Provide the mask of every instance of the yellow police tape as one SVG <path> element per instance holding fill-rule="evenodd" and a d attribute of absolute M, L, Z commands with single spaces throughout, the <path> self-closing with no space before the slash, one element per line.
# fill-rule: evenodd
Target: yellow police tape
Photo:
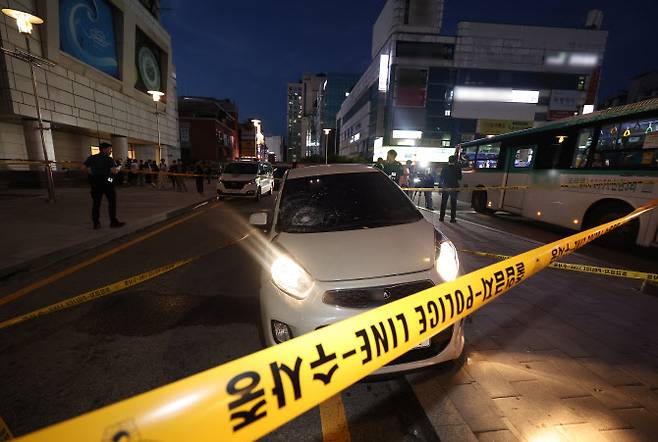
<path fill-rule="evenodd" d="M 449 188 L 435 187 L 420 188 L 408 187 L 401 188 L 405 191 L 432 192 L 448 192 L 471 191 L 504 190 L 516 190 L 539 189 L 551 190 L 554 189 L 589 189 L 619 191 L 634 191 L 635 187 L 620 188 L 617 186 L 635 186 L 639 184 L 654 184 L 658 183 L 658 179 L 634 179 L 629 180 L 604 180 L 590 181 L 579 183 L 566 183 L 557 185 L 547 184 L 514 185 L 504 186 L 495 185 L 493 186 L 481 186 L 473 187 L 465 186 Z M 615 186 L 615 188 L 610 188 L 610 186 Z"/>
<path fill-rule="evenodd" d="M 62 301 L 8 320 L 0 322 L 0 330 L 19 323 L 68 308 L 76 306 L 136 285 L 185 265 L 195 260 L 197 258 L 190 258 L 181 260 L 175 262 L 102 287 L 64 300 Z"/>
<path fill-rule="evenodd" d="M 619 277 L 633 279 L 653 281 L 658 281 L 658 274 L 654 273 L 641 272 L 615 268 L 602 267 L 589 265 L 570 263 L 554 262 L 548 266 L 550 268 L 566 270 L 584 273 L 588 273 L 609 276 Z M 509 259 L 511 256 L 486 252 L 460 249 L 459 252 L 500 259 Z"/>
<path fill-rule="evenodd" d="M 21 440 L 28 441 L 105 441 L 118 440 L 205 441 L 255 440 L 314 407 L 472 313 L 554 262 L 610 231 L 652 209 L 658 204 L 657 199 L 626 216 L 491 265 L 454 280 L 360 314 L 278 345 L 255 353 L 173 383 L 30 434 Z"/>

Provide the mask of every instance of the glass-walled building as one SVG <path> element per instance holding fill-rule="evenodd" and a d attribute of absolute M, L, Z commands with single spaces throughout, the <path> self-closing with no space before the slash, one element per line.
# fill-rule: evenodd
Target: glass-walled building
<path fill-rule="evenodd" d="M 425 162 L 445 162 L 456 144 L 482 136 L 493 135 L 534 126 L 588 110 L 595 104 L 607 33 L 600 30 L 601 16 L 597 11 L 590 12 L 585 28 L 567 28 L 463 22 L 459 23 L 456 37 L 440 35 L 440 17 L 443 9 L 441 0 L 426 1 L 412 0 L 405 2 L 389 0 L 376 23 L 373 34 L 373 61 L 338 111 L 340 153 L 344 155 L 359 155 L 369 160 L 384 156 L 391 147 L 399 153 L 398 159 Z M 434 13 L 436 20 L 428 19 Z"/>
<path fill-rule="evenodd" d="M 168 161 L 180 158 L 175 71 L 172 62 L 171 38 L 159 21 L 159 6 L 157 1 L 100 0 L 52 0 L 45 1 L 25 0 L 9 6 L 42 17 L 46 24 L 36 26 L 30 38 L 30 51 L 54 62 L 55 67 L 36 68 L 39 97 L 46 130 L 44 134 L 49 158 L 56 161 L 82 161 L 102 142 L 112 142 L 114 158 L 158 159 L 162 157 Z M 3 96 L 0 106 L 0 158 L 39 160 L 44 159 L 36 121 L 36 109 L 28 64 L 3 54 L 0 58 L 0 86 Z M 12 19 L 0 22 L 1 43 L 4 48 L 26 50 L 25 42 Z M 158 150 L 155 105 L 147 90 L 158 90 L 164 93 L 159 109 L 162 151 Z M 0 167 L 22 169 L 19 165 L 4 166 Z"/>

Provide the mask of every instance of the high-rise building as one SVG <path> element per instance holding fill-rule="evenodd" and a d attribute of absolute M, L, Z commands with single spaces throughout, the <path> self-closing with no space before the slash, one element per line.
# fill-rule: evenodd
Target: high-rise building
<path fill-rule="evenodd" d="M 270 161 L 274 161 L 278 162 L 283 160 L 282 152 L 283 144 L 283 136 L 278 136 L 273 135 L 271 136 L 265 136 L 265 144 L 267 147 L 268 153 L 268 157 Z"/>
<path fill-rule="evenodd" d="M 326 81 L 326 75 L 321 73 L 317 74 L 304 73 L 301 81 L 303 88 L 303 113 L 301 129 L 302 137 L 302 157 L 307 157 L 320 154 L 320 139 L 316 129 L 315 123 L 318 112 L 318 96 L 322 88 Z"/>
<path fill-rule="evenodd" d="M 160 22 L 158 0 L 146 2 L 111 0 L 95 0 L 93 8 L 88 1 L 46 1 L 26 0 L 18 2 L 8 2 L 10 6 L 41 17 L 46 21 L 44 25 L 36 26 L 29 38 L 31 52 L 55 62 L 55 67 L 44 65 L 36 69 L 37 86 L 45 129 L 43 134 L 49 159 L 57 161 L 81 161 L 95 151 L 100 142 L 112 142 L 113 156 L 118 159 L 134 158 L 159 160 L 160 155 L 168 161 L 180 158 L 176 80 L 170 37 Z M 0 59 L 0 157 L 42 161 L 44 156 L 36 118 L 36 109 L 29 67 L 26 63 L 3 55 Z M 15 21 L 5 17 L 0 23 L 2 47 L 27 51 L 25 39 L 19 34 Z M 164 93 L 158 112 L 162 149 L 158 149 L 158 136 L 155 107 L 148 90 L 158 90 Z M 17 169 L 25 168 L 18 165 L 0 166 Z M 94 19 L 78 19 L 83 15 Z"/>
<path fill-rule="evenodd" d="M 372 62 L 342 105 L 338 113 L 340 154 L 376 159 L 392 147 L 398 152 L 400 160 L 444 162 L 460 142 L 478 137 L 532 126 L 577 113 L 586 104 L 595 104 L 606 41 L 608 32 L 600 30 L 602 17 L 600 11 L 591 11 L 583 28 L 548 27 L 467 22 L 459 22 L 456 36 L 440 35 L 443 0 L 388 0 L 373 28 Z"/>
<path fill-rule="evenodd" d="M 285 160 L 290 161 L 301 158 L 302 146 L 302 128 L 303 106 L 303 85 L 300 83 L 289 83 L 287 89 L 287 140 L 288 150 L 285 154 Z"/>
<path fill-rule="evenodd" d="M 325 79 L 317 93 L 317 106 L 314 118 L 315 139 L 320 141 L 320 155 L 324 155 L 326 150 L 330 155 L 335 154 L 336 138 L 336 116 L 343 102 L 359 79 L 359 76 L 355 74 L 327 73 Z M 324 129 L 331 129 L 327 137 L 324 135 Z M 326 145 L 328 142 L 328 150 Z"/>

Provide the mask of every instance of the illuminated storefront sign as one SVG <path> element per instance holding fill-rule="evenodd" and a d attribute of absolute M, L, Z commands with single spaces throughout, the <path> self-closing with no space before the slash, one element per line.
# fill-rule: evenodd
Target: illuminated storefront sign
<path fill-rule="evenodd" d="M 584 67 L 589 68 L 599 66 L 599 55 L 595 53 L 567 52 L 548 52 L 545 57 L 545 64 L 548 66 L 562 67 L 566 66 L 576 68 L 582 68 Z"/>
<path fill-rule="evenodd" d="M 467 86 L 456 86 L 454 89 L 454 101 L 465 102 L 494 102 L 519 103 L 536 104 L 539 100 L 539 91 L 535 90 L 526 90 L 502 88 L 473 87 Z"/>
<path fill-rule="evenodd" d="M 119 78 L 119 67 L 115 31 L 114 10 L 106 0 L 59 0 L 60 46 L 62 51 L 99 70 L 114 77 Z"/>
<path fill-rule="evenodd" d="M 533 121 L 505 120 L 478 119 L 477 122 L 476 132 L 485 135 L 497 135 L 521 130 L 533 127 Z"/>

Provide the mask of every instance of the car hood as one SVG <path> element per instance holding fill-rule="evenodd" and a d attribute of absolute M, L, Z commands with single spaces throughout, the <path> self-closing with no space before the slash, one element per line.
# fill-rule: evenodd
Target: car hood
<path fill-rule="evenodd" d="M 315 279 L 321 281 L 331 281 L 373 278 L 431 270 L 434 254 L 434 227 L 424 219 L 417 222 L 407 224 L 375 228 L 332 232 L 310 233 L 280 233 L 275 240 L 275 244 L 281 247 Z"/>
<path fill-rule="evenodd" d="M 220 180 L 227 181 L 250 181 L 255 179 L 257 175 L 253 174 L 233 174 L 225 173 L 220 176 Z"/>

